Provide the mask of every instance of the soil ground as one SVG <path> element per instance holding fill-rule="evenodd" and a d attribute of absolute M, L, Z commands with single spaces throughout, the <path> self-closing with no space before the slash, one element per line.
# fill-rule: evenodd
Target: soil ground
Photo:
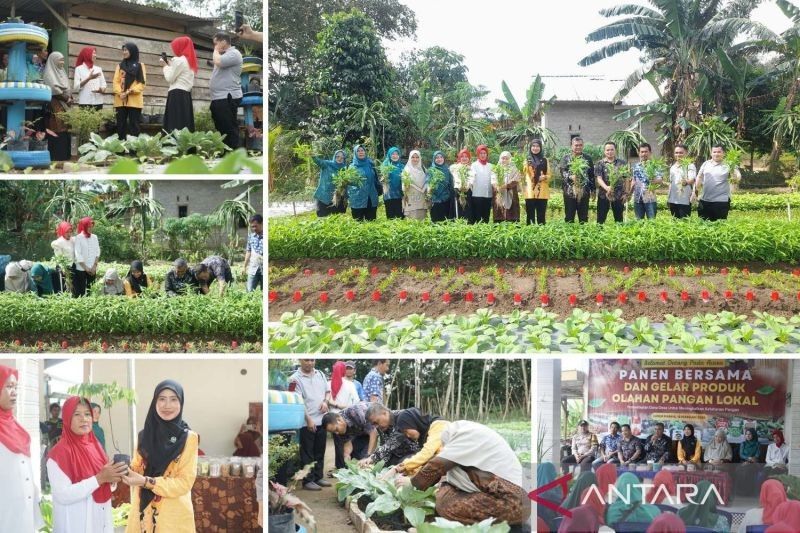
<path fill-rule="evenodd" d="M 325 488 L 320 491 L 310 491 L 301 489 L 297 491 L 297 496 L 310 507 L 317 521 L 317 533 L 342 533 L 355 531 L 349 519 L 344 506 L 338 503 L 334 486 Z M 327 472 L 334 468 L 335 455 L 333 440 L 328 436 L 326 448 L 324 472 L 328 481 L 335 485 L 336 479 L 327 477 Z"/>

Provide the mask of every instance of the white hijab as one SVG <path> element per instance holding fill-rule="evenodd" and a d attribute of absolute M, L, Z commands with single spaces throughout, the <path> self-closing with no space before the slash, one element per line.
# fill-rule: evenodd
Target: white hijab
<path fill-rule="evenodd" d="M 5 275 L 5 292 L 27 293 L 31 290 L 31 280 L 29 272 L 32 266 L 32 262 L 23 260 L 18 262 L 11 262 L 6 266 Z"/>
<path fill-rule="evenodd" d="M 58 68 L 56 64 L 59 60 L 65 58 L 61 52 L 54 51 L 49 55 L 44 69 L 43 80 L 46 85 L 50 86 L 53 96 L 61 95 L 69 97 L 70 93 L 70 86 L 68 76 L 63 68 Z"/>
<path fill-rule="evenodd" d="M 461 467 L 474 467 L 493 474 L 518 486 L 522 487 L 523 482 L 522 467 L 516 455 L 508 444 L 498 433 L 484 425 L 475 422 L 462 420 L 449 423 L 441 435 L 442 447 L 439 457 L 453 462 Z M 460 468 L 454 468 L 448 474 L 448 482 L 455 481 L 454 485 L 459 486 L 463 483 L 464 471 Z"/>
<path fill-rule="evenodd" d="M 124 286 L 123 282 L 120 278 L 116 269 L 111 268 L 106 271 L 103 280 L 103 284 L 102 293 L 108 295 L 116 295 L 124 293 Z M 105 285 L 107 281 L 112 281 L 115 283 L 111 286 Z"/>
<path fill-rule="evenodd" d="M 422 162 L 421 153 L 417 150 L 412 150 L 409 154 L 409 158 L 403 170 L 407 170 L 411 176 L 415 184 L 416 184 L 420 187 L 424 187 L 425 177 L 425 171 Z M 419 164 L 415 166 L 412 162 L 412 157 L 415 153 L 419 158 Z"/>

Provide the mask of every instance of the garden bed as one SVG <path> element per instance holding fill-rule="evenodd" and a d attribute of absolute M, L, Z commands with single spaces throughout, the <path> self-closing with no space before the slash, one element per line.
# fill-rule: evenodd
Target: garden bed
<path fill-rule="evenodd" d="M 349 497 L 346 502 L 346 506 L 350 520 L 357 533 L 377 533 L 404 532 L 407 530 L 403 527 L 402 516 L 402 512 L 396 512 L 392 515 L 383 516 L 376 516 L 372 519 L 367 517 L 365 513 L 367 502 L 363 499 L 356 501 L 352 501 Z M 395 520 L 391 519 L 394 515 Z"/>

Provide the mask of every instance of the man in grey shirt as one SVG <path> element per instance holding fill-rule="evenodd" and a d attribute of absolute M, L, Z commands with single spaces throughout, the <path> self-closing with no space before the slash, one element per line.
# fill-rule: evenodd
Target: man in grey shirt
<path fill-rule="evenodd" d="M 306 425 L 299 432 L 300 458 L 302 467 L 314 462 L 313 468 L 305 478 L 303 487 L 307 490 L 319 491 L 323 487 L 331 486 L 331 483 L 324 479 L 323 473 L 326 443 L 326 432 L 322 425 L 323 416 L 329 411 L 330 391 L 327 379 L 321 371 L 315 369 L 315 359 L 300 359 L 300 367 L 289 379 L 289 390 L 300 393 L 304 400 Z"/>
<path fill-rule="evenodd" d="M 219 32 L 214 35 L 213 39 L 214 49 L 212 62 L 214 66 L 209 83 L 209 87 L 211 102 L 210 109 L 215 126 L 218 131 L 225 135 L 225 143 L 232 149 L 237 149 L 240 145 L 239 128 L 237 116 L 238 110 L 243 94 L 241 84 L 241 73 L 243 61 L 241 53 L 231 45 L 231 37 L 227 33 Z"/>

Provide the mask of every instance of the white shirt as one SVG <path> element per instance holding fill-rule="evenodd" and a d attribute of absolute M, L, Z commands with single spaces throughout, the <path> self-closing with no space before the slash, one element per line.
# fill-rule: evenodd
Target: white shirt
<path fill-rule="evenodd" d="M 333 398 L 333 402 L 341 409 L 354 405 L 360 401 L 357 391 L 353 382 L 343 378 L 341 387 L 335 398 Z M 331 385 L 329 381 L 329 388 Z"/>
<path fill-rule="evenodd" d="M 86 270 L 79 263 L 84 263 L 87 267 L 91 268 L 100 255 L 100 251 L 99 242 L 96 234 L 91 234 L 88 239 L 82 232 L 74 238 L 75 242 L 74 247 L 74 253 L 76 269 L 80 271 Z"/>
<path fill-rule="evenodd" d="M 103 105 L 103 95 L 92 91 L 106 88 L 107 84 L 100 67 L 95 64 L 90 71 L 84 63 L 76 67 L 74 73 L 74 91 L 78 93 L 78 103 L 81 105 Z M 81 84 L 84 80 L 88 79 L 91 74 L 99 71 L 100 76 L 89 81 L 81 88 Z"/>
<path fill-rule="evenodd" d="M 774 466 L 785 466 L 789 456 L 790 447 L 784 442 L 780 448 L 778 448 L 773 441 L 768 447 L 765 461 L 767 466 L 773 467 Z"/>
<path fill-rule="evenodd" d="M 165 79 L 169 84 L 169 90 L 178 89 L 191 92 L 194 84 L 195 74 L 191 69 L 186 58 L 182 56 L 177 56 L 170 59 L 170 63 L 163 66 L 163 74 Z"/>
<path fill-rule="evenodd" d="M 686 185 L 682 187 L 680 185 L 682 179 L 686 179 L 690 181 L 696 179 L 697 171 L 694 163 L 689 164 L 685 177 L 683 169 L 677 162 L 670 167 L 669 173 L 670 179 L 670 184 L 668 196 L 668 203 L 685 205 L 689 205 L 693 187 L 692 185 Z"/>
<path fill-rule="evenodd" d="M 53 499 L 53 533 L 113 533 L 112 500 L 102 504 L 95 502 L 92 494 L 99 486 L 96 477 L 92 476 L 79 482 L 73 484 L 69 478 L 52 459 L 48 459 L 47 464 L 48 478 L 50 482 Z"/>
<path fill-rule="evenodd" d="M 57 239 L 51 242 L 51 246 L 53 250 L 56 257 L 65 257 L 70 260 L 74 260 L 74 239 L 67 240 L 62 237 L 58 237 Z"/>
<path fill-rule="evenodd" d="M 706 160 L 702 165 L 697 175 L 702 175 L 702 195 L 700 199 L 707 202 L 726 202 L 731 198 L 730 187 L 730 171 L 728 166 L 721 162 L 717 163 L 712 160 Z M 737 169 L 736 174 L 740 174 Z"/>
<path fill-rule="evenodd" d="M 13 453 L 0 442 L 0 531 L 9 532 L 32 533 L 44 525 L 39 508 L 40 492 L 33 471 L 31 459 L 25 455 Z"/>
<path fill-rule="evenodd" d="M 493 172 L 493 167 L 490 163 L 482 164 L 477 161 L 472 163 L 470 177 L 472 188 L 472 193 L 473 197 L 490 198 L 494 197 L 492 186 L 492 179 L 496 181 L 496 177 Z"/>

